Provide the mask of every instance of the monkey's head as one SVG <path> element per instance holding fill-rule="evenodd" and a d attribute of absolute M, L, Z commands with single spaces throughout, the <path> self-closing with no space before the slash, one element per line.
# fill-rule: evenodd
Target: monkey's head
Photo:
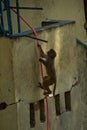
<path fill-rule="evenodd" d="M 55 50 L 51 49 L 47 52 L 47 55 L 52 58 L 55 58 L 56 57 L 56 53 Z"/>

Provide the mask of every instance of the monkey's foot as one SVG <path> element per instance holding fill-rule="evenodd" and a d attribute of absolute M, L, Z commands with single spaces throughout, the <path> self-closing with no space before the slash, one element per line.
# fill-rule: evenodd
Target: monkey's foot
<path fill-rule="evenodd" d="M 42 88 L 41 87 L 41 83 L 39 82 L 37 86 L 38 87 Z"/>
<path fill-rule="evenodd" d="M 39 82 L 37 87 L 42 88 L 40 89 L 45 89 L 41 86 L 43 85 Z"/>
<path fill-rule="evenodd" d="M 46 91 L 42 94 L 47 95 L 48 95 L 52 93 L 50 90 L 50 92 Z"/>

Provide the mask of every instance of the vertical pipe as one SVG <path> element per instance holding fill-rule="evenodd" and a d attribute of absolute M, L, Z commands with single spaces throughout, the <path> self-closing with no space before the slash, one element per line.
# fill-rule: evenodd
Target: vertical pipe
<path fill-rule="evenodd" d="M 19 34 L 21 32 L 20 23 L 20 18 L 19 5 L 19 0 L 16 0 L 17 13 L 17 18 L 18 30 Z"/>
<path fill-rule="evenodd" d="M 9 34 L 12 34 L 12 24 L 11 15 L 10 4 L 10 0 L 6 0 L 3 2 L 6 2 L 6 6 L 7 14 L 8 26 L 8 30 Z"/>
<path fill-rule="evenodd" d="M 3 13 L 2 5 L 2 1 L 0 0 L 0 23 L 1 21 L 0 26 L 0 36 L 5 35 L 4 26 Z"/>
<path fill-rule="evenodd" d="M 3 28 L 4 30 L 4 26 L 3 13 L 2 8 L 2 4 L 1 0 L 0 1 L 0 15 L 1 21 L 1 25 Z"/>

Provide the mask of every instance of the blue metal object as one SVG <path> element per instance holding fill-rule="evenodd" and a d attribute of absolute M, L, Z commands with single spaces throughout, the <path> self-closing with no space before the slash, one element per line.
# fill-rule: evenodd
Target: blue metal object
<path fill-rule="evenodd" d="M 21 31 L 20 22 L 20 18 L 19 5 L 19 0 L 16 0 L 16 5 L 17 9 L 16 7 L 17 11 L 17 17 L 18 29 L 18 33 L 22 32 Z"/>
<path fill-rule="evenodd" d="M 3 15 L 2 4 L 1 0 L 0 1 L 0 13 L 1 23 L 0 23 L 4 30 L 4 26 Z"/>
<path fill-rule="evenodd" d="M 4 29 L 2 25 L 0 25 L 0 36 L 5 35 L 5 33 Z"/>
<path fill-rule="evenodd" d="M 87 44 L 83 42 L 79 39 L 78 38 L 76 39 L 77 43 L 86 48 L 87 48 Z"/>
<path fill-rule="evenodd" d="M 18 30 L 16 34 L 13 34 L 12 29 L 12 23 L 11 10 L 12 6 L 10 6 L 10 0 L 4 0 L 4 2 L 1 1 L 3 0 L 0 0 L 0 17 L 1 21 L 0 26 L 0 31 L 1 29 L 0 33 L 2 33 L 2 35 L 7 36 L 11 38 L 22 37 L 26 35 L 32 34 L 33 33 L 32 30 L 28 30 L 28 31 L 21 32 L 21 28 L 20 21 L 21 23 L 20 18 L 20 9 L 37 9 L 38 10 L 43 8 L 26 7 L 19 7 L 19 1 L 17 0 L 15 0 L 16 4 L 15 10 L 17 11 L 17 18 Z M 48 29 L 54 28 L 66 25 L 67 24 L 75 23 L 75 21 L 67 20 L 56 20 L 55 22 L 57 23 L 53 23 L 53 24 L 42 27 L 35 28 L 35 31 L 38 32 Z M 3 9 L 4 7 L 7 14 L 7 17 L 8 29 L 6 29 L 4 28 L 4 24 L 3 11 L 4 11 Z M 5 6 L 2 6 L 2 2 L 4 5 Z M 39 40 L 41 40 L 40 38 Z M 33 38 L 34 40 L 34 37 Z"/>
<path fill-rule="evenodd" d="M 12 22 L 11 9 L 14 8 L 16 10 L 17 14 L 17 21 L 18 31 L 17 31 L 19 35 L 21 31 L 21 26 L 20 21 L 21 23 L 20 18 L 20 9 L 24 9 L 29 10 L 27 9 L 32 10 L 43 10 L 43 8 L 33 7 L 19 7 L 19 0 L 15 0 L 16 7 L 15 5 L 15 7 L 10 5 L 10 1 L 12 0 L 3 0 L 5 1 L 1 0 L 0 1 L 0 36 L 4 35 L 2 36 L 6 36 L 10 37 L 14 35 L 12 35 L 13 33 L 13 28 L 11 27 L 15 24 L 12 24 Z M 4 14 L 3 10 L 4 11 L 7 13 L 7 22 L 6 20 L 7 26 L 9 28 L 5 28 L 4 23 L 5 25 L 4 19 L 5 21 L 4 17 L 3 13 Z"/>
<path fill-rule="evenodd" d="M 12 19 L 11 15 L 10 4 L 10 0 L 5 0 L 3 1 L 7 4 L 5 5 L 6 7 L 7 15 L 8 25 L 8 29 L 9 35 L 12 34 L 12 22 L 11 17 Z"/>
<path fill-rule="evenodd" d="M 63 26 L 68 24 L 72 24 L 76 22 L 75 21 L 67 20 L 58 20 L 58 23 L 52 24 L 47 26 L 35 28 L 36 33 L 37 32 L 40 32 L 44 30 L 58 27 Z M 32 30 L 27 30 L 29 31 L 26 31 L 19 33 L 11 35 L 12 38 L 21 37 L 26 35 L 33 34 Z"/>

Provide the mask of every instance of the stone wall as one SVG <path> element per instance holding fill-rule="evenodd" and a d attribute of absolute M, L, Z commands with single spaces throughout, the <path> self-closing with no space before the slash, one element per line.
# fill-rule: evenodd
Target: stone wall
<path fill-rule="evenodd" d="M 61 27 L 45 30 L 42 32 L 38 33 L 38 37 L 45 39 L 49 42 L 48 43 L 44 43 L 40 42 L 41 45 L 45 52 L 51 48 L 55 49 L 57 53 L 57 56 L 55 60 L 55 64 L 57 77 L 57 82 L 56 95 L 58 95 L 59 93 L 60 99 L 59 101 L 60 105 L 60 114 L 56 116 L 55 101 L 53 97 L 49 97 L 48 99 L 49 103 L 49 112 L 50 124 L 51 130 L 58 130 L 56 129 L 65 130 L 82 130 L 82 129 L 86 130 L 86 119 L 85 115 L 86 109 L 86 76 L 86 57 L 87 59 L 86 53 L 86 49 L 76 43 L 75 30 L 75 24 L 70 24 L 62 27 Z M 1 46 L 0 47 L 0 58 L 1 56 L 0 65 L 0 78 L 1 78 L 0 83 L 0 102 L 5 102 L 8 104 L 15 102 L 15 103 L 14 105 L 8 107 L 0 112 L 0 114 L 2 118 L 0 118 L 0 128 L 3 130 L 7 130 L 11 129 L 16 130 L 22 130 L 27 129 L 25 130 L 31 129 L 30 126 L 30 103 L 38 104 L 37 103 L 39 100 L 44 99 L 43 91 L 39 88 L 37 88 L 37 83 L 41 80 L 40 69 L 38 58 L 38 53 L 36 41 L 28 38 L 23 37 L 25 38 L 21 38 L 14 40 L 10 40 L 6 38 L 1 38 L 0 41 Z M 41 123 L 39 117 L 40 119 L 39 106 L 38 109 L 35 109 L 35 117 L 36 123 L 34 129 L 33 127 L 34 130 L 41 129 L 43 130 L 46 129 L 46 122 L 42 123 Z M 71 108 L 66 110 L 65 93 L 67 92 L 69 92 L 70 96 L 70 102 Z M 45 75 L 46 73 L 44 67 L 43 66 L 44 74 Z M 20 99 L 21 100 L 18 104 L 16 102 Z M 10 121 L 14 118 L 14 122 Z M 51 86 L 52 91 L 53 90 L 53 86 Z"/>

